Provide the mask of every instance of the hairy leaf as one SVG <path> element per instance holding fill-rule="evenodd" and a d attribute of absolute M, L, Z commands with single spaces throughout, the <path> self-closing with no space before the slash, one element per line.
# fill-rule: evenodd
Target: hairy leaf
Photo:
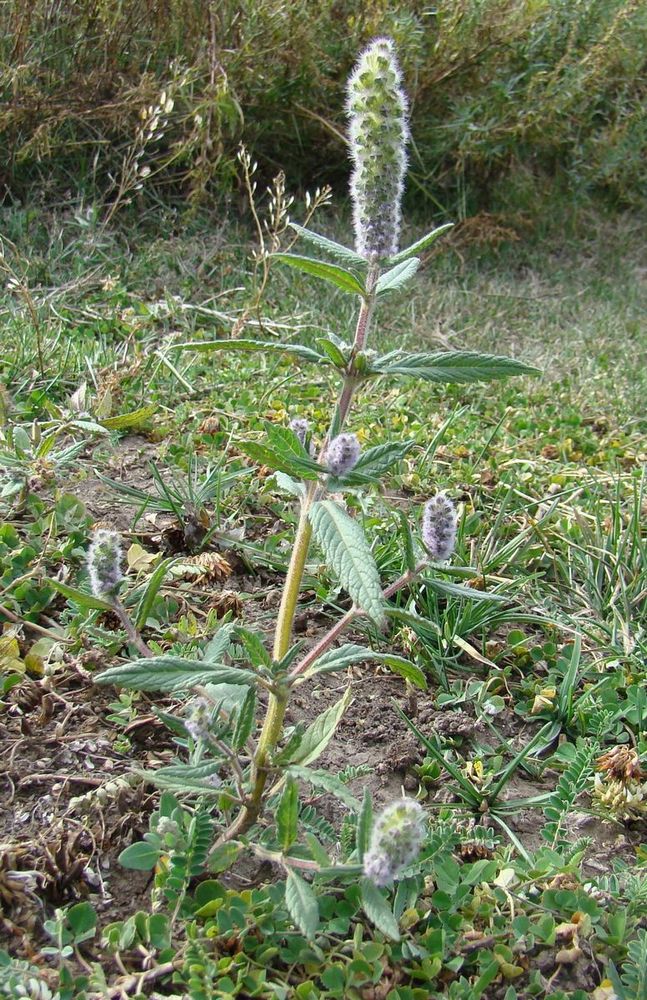
<path fill-rule="evenodd" d="M 319 278 L 323 279 L 348 293 L 365 296 L 365 291 L 361 283 L 354 274 L 336 265 L 322 262 L 314 259 L 298 255 L 283 253 L 272 254 L 272 257 L 290 266 Z"/>
<path fill-rule="evenodd" d="M 196 341 L 184 342 L 173 345 L 173 349 L 184 350 L 194 350 L 201 353 L 215 351 L 260 352 L 285 353 L 306 361 L 318 363 L 327 363 L 326 355 L 321 355 L 316 351 L 304 345 L 269 342 L 241 339 L 223 339 L 212 341 Z"/>
<path fill-rule="evenodd" d="M 303 734 L 291 757 L 282 762 L 286 764 L 294 764 L 309 765 L 318 758 L 325 749 L 332 738 L 343 715 L 351 700 L 351 692 L 349 687 L 338 702 L 323 712 L 307 729 Z"/>
<path fill-rule="evenodd" d="M 287 873 L 285 892 L 285 900 L 288 911 L 295 924 L 308 940 L 314 938 L 319 925 L 319 908 L 316 896 L 311 886 L 299 875 L 290 868 Z"/>
<path fill-rule="evenodd" d="M 371 550 L 360 526 L 333 500 L 325 500 L 314 504 L 310 512 L 310 519 L 315 537 L 322 549 L 328 563 L 356 605 L 379 625 L 384 621 L 384 604 L 380 579 Z"/>
<path fill-rule="evenodd" d="M 398 925 L 391 908 L 380 890 L 365 876 L 360 882 L 362 908 L 370 921 L 386 936 L 392 940 L 398 941 L 400 937 Z"/>
<path fill-rule="evenodd" d="M 295 223 L 291 222 L 290 226 L 302 238 L 313 246 L 330 256 L 349 264 L 359 267 L 366 268 L 368 261 L 353 251 L 353 250 L 342 245 Z"/>
<path fill-rule="evenodd" d="M 223 765 L 222 761 L 209 760 L 202 763 L 193 765 L 185 764 L 170 765 L 153 771 L 136 771 L 145 779 L 159 788 L 178 792 L 216 795 L 220 795 L 222 782 L 215 777 Z"/>
<path fill-rule="evenodd" d="M 447 223 L 435 229 L 405 249 L 394 255 L 387 261 L 388 265 L 392 266 L 404 261 L 426 249 L 430 246 L 443 234 L 453 227 L 454 223 Z"/>
<path fill-rule="evenodd" d="M 276 818 L 278 838 L 282 851 L 287 852 L 296 840 L 298 832 L 298 815 L 299 795 L 296 781 L 288 777 L 287 781 L 276 810 Z"/>
<path fill-rule="evenodd" d="M 140 659 L 115 667 L 109 668 L 94 678 L 96 683 L 113 685 L 143 691 L 176 691 L 187 690 L 197 685 L 226 683 L 236 685 L 256 685 L 258 678 L 250 671 L 211 662 L 192 660 L 174 656 L 160 656 Z"/>
<path fill-rule="evenodd" d="M 414 664 L 400 656 L 394 654 L 377 652 L 360 645 L 348 643 L 327 652 L 321 656 L 303 676 L 309 678 L 317 674 L 338 671 L 356 662 L 369 661 L 375 661 L 385 664 L 419 688 L 426 689 L 427 685 L 424 673 Z"/>
<path fill-rule="evenodd" d="M 393 352 L 376 361 L 372 366 L 372 370 L 381 374 L 419 378 L 427 381 L 445 384 L 452 383 L 466 383 L 504 378 L 512 375 L 537 374 L 539 369 L 518 360 L 506 357 L 472 352 L 451 351 L 430 353 L 408 354 L 401 352 Z"/>
<path fill-rule="evenodd" d="M 320 770 L 314 770 L 308 767 L 296 765 L 289 765 L 287 773 L 300 780 L 306 781 L 317 788 L 321 788 L 333 794 L 350 809 L 356 812 L 360 811 L 360 803 L 352 794 L 345 783 L 335 776 L 326 771 Z"/>
<path fill-rule="evenodd" d="M 377 296 L 401 290 L 415 275 L 420 265 L 420 259 L 415 257 L 397 264 L 379 278 L 376 287 Z"/>

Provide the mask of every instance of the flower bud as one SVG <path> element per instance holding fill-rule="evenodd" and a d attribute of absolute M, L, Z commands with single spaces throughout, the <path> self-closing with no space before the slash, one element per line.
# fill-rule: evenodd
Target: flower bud
<path fill-rule="evenodd" d="M 198 742 L 201 739 L 207 739 L 210 733 L 212 717 L 212 707 L 208 701 L 204 698 L 198 697 L 191 704 L 191 713 L 188 719 L 184 720 L 184 724 L 185 728 L 194 741 Z"/>
<path fill-rule="evenodd" d="M 364 858 L 364 873 L 377 887 L 391 884 L 401 871 L 415 859 L 419 852 L 425 835 L 425 814 L 419 803 L 412 799 L 404 798 L 395 801 L 385 808 L 376 821 L 372 831 L 369 849 Z"/>
<path fill-rule="evenodd" d="M 368 259 L 378 260 L 397 253 L 401 221 L 401 205 L 406 167 L 406 143 L 409 135 L 406 118 L 407 102 L 402 86 L 401 74 L 395 55 L 393 42 L 387 38 L 377 38 L 361 55 L 347 87 L 347 110 L 349 117 L 350 154 L 354 167 L 351 179 L 351 193 L 357 252 Z"/>
<path fill-rule="evenodd" d="M 290 431 L 291 429 L 305 448 L 306 445 L 306 440 L 309 429 L 309 421 L 303 418 L 295 418 L 290 421 L 289 425 Z"/>
<path fill-rule="evenodd" d="M 432 498 L 425 504 L 422 522 L 422 541 L 429 554 L 434 561 L 440 562 L 449 558 L 455 547 L 457 528 L 457 514 L 453 503 L 443 491 Z"/>
<path fill-rule="evenodd" d="M 87 566 L 93 595 L 98 598 L 115 595 L 123 576 L 121 565 L 122 556 L 121 541 L 119 534 L 110 530 L 99 529 L 95 533 L 87 555 Z"/>
<path fill-rule="evenodd" d="M 328 470 L 333 476 L 340 476 L 350 471 L 356 464 L 360 456 L 361 447 L 355 434 L 343 433 L 334 438 L 328 445 L 325 458 Z"/>

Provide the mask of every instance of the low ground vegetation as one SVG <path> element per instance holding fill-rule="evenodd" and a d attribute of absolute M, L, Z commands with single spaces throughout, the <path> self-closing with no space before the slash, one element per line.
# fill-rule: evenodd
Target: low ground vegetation
<path fill-rule="evenodd" d="M 205 660 L 228 632 L 230 666 L 243 666 L 253 643 L 244 629 L 270 638 L 298 515 L 285 525 L 281 477 L 250 459 L 248 443 L 304 417 L 319 439 L 326 430 L 335 377 L 332 369 L 305 370 L 290 354 L 179 350 L 183 342 L 281 338 L 313 346 L 351 326 L 354 310 L 348 300 L 272 263 L 267 274 L 248 233 L 207 219 L 179 226 L 171 213 L 126 229 L 107 228 L 78 206 L 63 213 L 15 209 L 3 212 L 3 266 L 8 279 L 2 303 L 0 698 L 5 810 L 2 821 L 0 995 L 42 997 L 191 996 L 462 998 L 560 997 L 635 1000 L 647 983 L 645 840 L 645 632 L 644 335 L 640 326 L 645 297 L 639 218 L 593 214 L 573 220 L 570 235 L 459 226 L 427 253 L 417 287 L 385 304 L 377 349 L 472 350 L 511 355 L 542 370 L 507 382 L 446 386 L 418 382 L 361 392 L 354 429 L 363 447 L 405 439 L 412 442 L 378 489 L 346 494 L 349 511 L 363 526 L 385 583 L 407 569 L 401 526 L 438 489 L 447 490 L 460 510 L 454 581 L 483 599 L 414 583 L 397 594 L 387 634 L 356 621 L 348 640 L 415 665 L 406 678 L 352 656 L 344 672 L 310 678 L 289 710 L 286 751 L 323 711 L 334 716 L 347 685 L 352 693 L 336 735 L 317 762 L 276 794 L 253 850 L 245 838 L 213 850 L 220 816 L 234 815 L 208 764 L 190 789 L 180 767 L 196 757 L 186 722 L 195 719 L 195 693 L 153 693 L 96 685 L 96 676 L 138 656 L 137 640 L 156 653 Z M 429 822 L 420 854 L 391 890 L 359 893 L 356 863 L 368 845 L 371 797 L 376 811 L 403 792 L 421 803 Z M 312 550 L 300 599 L 295 636 L 310 648 L 349 607 L 337 580 Z M 119 596 L 138 637 L 90 591 L 86 551 L 96 527 L 121 533 L 126 577 Z M 319 865 L 338 869 L 334 885 L 307 874 L 313 850 Z M 318 226 L 334 237 L 346 224 L 322 206 Z"/>

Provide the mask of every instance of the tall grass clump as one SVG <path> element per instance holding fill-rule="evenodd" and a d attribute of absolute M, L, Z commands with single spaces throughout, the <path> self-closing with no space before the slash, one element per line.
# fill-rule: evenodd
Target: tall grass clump
<path fill-rule="evenodd" d="M 195 198 L 231 187 L 236 173 L 236 151 L 241 141 L 271 170 L 280 161 L 293 184 L 336 180 L 347 171 L 342 114 L 344 82 L 358 47 L 371 37 L 387 33 L 406 51 L 403 63 L 416 142 L 411 151 L 411 189 L 434 204 L 464 212 L 487 207 L 497 180 L 521 169 L 561 179 L 581 195 L 601 188 L 624 205 L 644 200 L 647 129 L 644 107 L 647 54 L 647 8 L 638 0 L 459 0 L 428 7 L 414 2 L 361 4 L 353 0 L 287 3 L 269 0 L 199 4 L 191 0 L 171 0 L 165 4 L 126 0 L 118 5 L 85 0 L 70 5 L 48 0 L 19 0 L 0 9 L 0 77 L 4 98 L 0 112 L 1 166 L 8 198 L 23 198 L 35 185 L 45 199 L 71 188 L 125 203 L 149 187 L 160 197 L 179 193 Z"/>

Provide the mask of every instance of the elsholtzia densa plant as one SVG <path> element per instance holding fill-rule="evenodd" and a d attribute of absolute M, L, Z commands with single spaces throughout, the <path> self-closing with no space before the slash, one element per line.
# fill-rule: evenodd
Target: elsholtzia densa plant
<path fill-rule="evenodd" d="M 305 784 L 337 794 L 348 808 L 349 792 L 342 783 L 312 766 L 331 740 L 350 701 L 350 689 L 305 730 L 293 729 L 286 740 L 285 719 L 293 692 L 321 672 L 345 671 L 354 663 L 382 662 L 419 688 L 426 688 L 426 677 L 420 666 L 387 648 L 391 597 L 417 581 L 433 583 L 434 592 L 470 600 L 489 599 L 487 594 L 445 579 L 456 544 L 458 520 L 453 501 L 442 491 L 426 502 L 419 533 L 417 511 L 400 517 L 401 573 L 389 582 L 382 582 L 370 542 L 343 498 L 350 491 L 379 489 L 385 475 L 421 442 L 385 440 L 364 448 L 346 426 L 359 386 L 366 392 L 379 381 L 380 394 L 388 381 L 417 379 L 435 383 L 471 383 L 535 371 L 518 360 L 468 351 L 411 353 L 375 342 L 375 349 L 366 350 L 379 303 L 409 286 L 420 264 L 420 254 L 452 225 L 443 224 L 404 249 L 399 250 L 408 131 L 407 104 L 393 42 L 380 37 L 364 50 L 348 84 L 349 145 L 353 168 L 351 186 L 356 241 L 351 248 L 291 222 L 292 229 L 315 255 L 275 252 L 271 260 L 328 283 L 337 293 L 352 296 L 358 306 L 354 335 L 343 339 L 333 334 L 316 339 L 315 345 L 237 339 L 214 342 L 214 349 L 288 353 L 303 364 L 313 363 L 318 381 L 323 367 L 336 375 L 339 387 L 323 434 L 300 414 L 285 428 L 266 421 L 262 436 L 238 444 L 252 460 L 275 471 L 275 484 L 299 510 L 270 651 L 263 635 L 236 623 L 223 624 L 200 657 L 192 660 L 166 652 L 104 671 L 99 681 L 150 691 L 185 692 L 188 698 L 205 697 L 213 710 L 190 708 L 186 720 L 188 762 L 161 770 L 158 781 L 166 789 L 212 789 L 215 780 L 219 785 L 216 850 L 228 841 L 250 850 L 283 866 L 287 874 L 285 902 L 295 922 L 309 938 L 317 932 L 318 895 L 300 872 L 319 872 L 323 851 L 299 839 L 299 789 Z M 360 878 L 361 901 L 368 916 L 386 906 L 381 887 L 389 886 L 416 856 L 426 829 L 421 808 L 407 798 L 390 805 L 377 820 L 370 844 L 358 843 L 340 877 Z M 308 648 L 293 641 L 293 625 L 314 543 L 336 587 L 348 594 L 349 609 Z M 343 640 L 346 630 L 365 621 L 375 625 L 373 647 Z M 367 796 L 358 819 L 357 830 L 370 830 L 371 802 Z M 268 799 L 277 804 L 267 816 Z"/>
<path fill-rule="evenodd" d="M 402 79 L 392 41 L 386 37 L 373 42 L 362 54 L 348 83 L 348 102 L 350 153 L 354 166 L 351 181 L 351 192 L 357 252 L 369 260 L 380 260 L 395 254 L 398 249 L 401 224 L 401 205 L 406 169 L 406 145 L 408 137 L 407 102 L 402 86 Z"/>

